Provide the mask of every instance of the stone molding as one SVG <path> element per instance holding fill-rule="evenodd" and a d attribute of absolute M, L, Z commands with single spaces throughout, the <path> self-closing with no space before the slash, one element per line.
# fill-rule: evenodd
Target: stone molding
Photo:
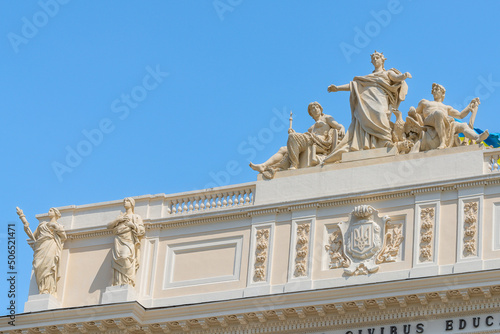
<path fill-rule="evenodd" d="M 320 198 L 308 201 L 302 204 L 288 203 L 281 203 L 260 206 L 250 205 L 240 208 L 226 209 L 209 212 L 192 213 L 187 216 L 179 215 L 168 217 L 149 219 L 143 219 L 145 226 L 147 230 L 158 230 L 205 224 L 244 219 L 251 217 L 270 214 L 276 214 L 314 208 L 327 208 L 347 205 L 364 204 L 376 201 L 389 200 L 400 198 L 415 196 L 417 194 L 450 191 L 465 188 L 500 185 L 500 174 L 495 173 L 460 181 L 461 182 L 451 181 L 442 182 L 432 186 L 421 186 L 419 187 L 407 186 L 397 189 L 391 188 L 378 190 L 372 193 L 363 192 L 329 198 Z M 96 229 L 74 230 L 69 229 L 65 231 L 69 240 L 106 236 L 111 235 L 111 231 L 101 228 Z"/>
<path fill-rule="evenodd" d="M 87 307 L 78 314 L 76 318 L 88 318 L 74 322 L 74 310 L 55 310 L 51 313 L 43 312 L 18 315 L 16 329 L 0 331 L 0 334 L 71 333 L 167 333 L 178 334 L 183 333 L 202 334 L 283 333 L 299 330 L 303 333 L 331 330 L 347 329 L 352 327 L 391 324 L 402 320 L 402 313 L 405 321 L 475 315 L 500 311 L 500 285 L 487 285 L 466 288 L 452 289 L 374 298 L 304 305 L 291 307 L 282 307 L 262 304 L 259 310 L 251 310 L 245 313 L 227 313 L 228 308 L 207 308 L 208 313 L 215 309 L 222 313 L 192 318 L 184 313 L 176 318 L 168 314 L 171 308 L 144 309 L 137 303 L 127 303 L 103 306 Z M 33 325 L 23 325 L 23 317 L 30 317 Z"/>

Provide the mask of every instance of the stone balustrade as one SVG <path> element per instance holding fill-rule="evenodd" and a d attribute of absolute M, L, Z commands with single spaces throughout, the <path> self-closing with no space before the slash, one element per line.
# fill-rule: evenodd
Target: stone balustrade
<path fill-rule="evenodd" d="M 490 149 L 484 151 L 485 172 L 500 172 L 500 166 L 499 162 L 500 158 L 500 149 Z"/>
<path fill-rule="evenodd" d="M 202 192 L 196 192 L 182 196 L 168 197 L 166 200 L 166 210 L 167 214 L 172 215 L 198 212 L 216 209 L 231 208 L 244 206 L 253 204 L 254 200 L 255 188 L 254 184 L 249 186 L 241 187 L 235 187 L 224 189 L 210 190 L 206 190 Z"/>

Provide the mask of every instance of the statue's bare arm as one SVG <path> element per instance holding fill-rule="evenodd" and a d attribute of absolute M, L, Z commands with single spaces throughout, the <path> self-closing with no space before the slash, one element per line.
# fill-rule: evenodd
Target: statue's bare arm
<path fill-rule="evenodd" d="M 328 92 L 346 91 L 350 91 L 350 85 L 348 84 L 341 85 L 337 86 L 333 84 L 328 87 Z"/>
<path fill-rule="evenodd" d="M 332 116 L 328 115 L 326 115 L 325 120 L 329 126 L 337 130 L 341 133 L 345 133 L 345 131 L 344 127 L 340 123 L 336 122 Z"/>
<path fill-rule="evenodd" d="M 411 74 L 408 72 L 407 72 L 400 74 L 395 73 L 397 72 L 392 71 L 388 71 L 388 74 L 390 78 L 394 81 L 399 82 L 404 80 L 408 78 L 412 78 Z"/>
<path fill-rule="evenodd" d="M 424 99 L 420 101 L 416 109 L 415 113 L 418 118 L 419 123 L 422 125 L 425 117 L 424 116 L 424 112 L 423 114 L 424 108 L 428 107 L 426 105 L 428 101 Z"/>
<path fill-rule="evenodd" d="M 479 98 L 474 98 L 469 104 L 468 106 L 464 108 L 461 112 L 449 106 L 448 110 L 448 115 L 457 118 L 461 119 L 465 118 L 468 114 L 472 112 L 474 114 L 477 110 L 478 107 L 480 103 Z"/>

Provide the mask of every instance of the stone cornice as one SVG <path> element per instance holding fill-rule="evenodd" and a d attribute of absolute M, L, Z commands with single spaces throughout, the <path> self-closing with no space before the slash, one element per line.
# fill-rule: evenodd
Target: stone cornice
<path fill-rule="evenodd" d="M 171 307 L 146 309 L 136 302 L 56 310 L 16 315 L 16 331 L 4 327 L 0 333 L 166 333 L 216 334 L 245 333 L 283 333 L 299 330 L 304 333 L 340 329 L 390 324 L 403 320 L 408 322 L 461 316 L 469 316 L 500 311 L 500 284 L 479 284 L 448 289 L 430 289 L 438 278 L 421 279 L 420 285 L 429 287 L 426 291 L 416 292 L 412 285 L 412 291 L 404 294 L 380 295 L 376 298 L 359 299 L 355 298 L 334 298 L 344 288 L 284 294 L 284 296 L 274 296 L 247 298 L 237 300 Z M 498 277 L 498 271 L 480 274 L 462 274 L 456 279 L 457 283 L 469 283 L 483 275 L 489 280 Z M 360 288 L 377 290 L 378 284 Z M 405 282 L 396 282 L 402 287 Z"/>
<path fill-rule="evenodd" d="M 208 211 L 198 211 L 193 213 L 170 215 L 166 217 L 154 219 L 144 219 L 147 230 L 164 229 L 168 229 L 193 225 L 197 225 L 244 219 L 254 216 L 278 214 L 281 213 L 308 209 L 323 208 L 363 203 L 409 197 L 419 194 L 437 192 L 452 191 L 458 189 L 482 186 L 500 185 L 500 174 L 494 173 L 463 179 L 451 181 L 434 182 L 416 187 L 412 185 L 401 187 L 380 189 L 372 192 L 362 192 L 330 197 L 324 197 L 298 202 L 296 201 L 266 205 L 248 205 L 241 207 Z M 97 227 L 93 229 L 79 230 L 67 230 L 68 240 L 98 237 L 111 234 L 112 232 L 101 227 Z"/>

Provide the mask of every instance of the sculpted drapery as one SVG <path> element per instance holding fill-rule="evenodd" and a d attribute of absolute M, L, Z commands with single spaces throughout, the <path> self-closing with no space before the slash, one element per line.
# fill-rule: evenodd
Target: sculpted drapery
<path fill-rule="evenodd" d="M 408 90 L 407 85 L 404 80 L 412 76 L 407 72 L 403 74 L 395 69 L 385 70 L 384 65 L 385 59 L 381 53 L 375 51 L 371 56 L 375 69 L 371 74 L 355 77 L 349 84 L 340 86 L 331 85 L 328 89 L 329 92 L 350 91 L 350 104 L 352 116 L 351 123 L 344 138 L 334 151 L 324 159 L 324 162 L 336 162 L 341 160 L 342 153 L 384 147 L 393 145 L 392 136 L 392 130 L 390 122 L 391 115 L 394 109 L 398 109 L 400 102 L 404 100 Z"/>
<path fill-rule="evenodd" d="M 46 221 L 40 222 L 34 233 L 29 229 L 29 224 L 23 212 L 20 208 L 16 208 L 19 216 L 24 226 L 24 230 L 31 240 L 30 244 L 34 252 L 33 259 L 33 268 L 38 288 L 40 294 L 50 294 L 56 297 L 57 287 L 57 282 L 60 278 L 59 273 L 59 266 L 63 244 L 66 239 L 66 234 L 62 225 L 56 221 L 62 216 L 57 208 L 51 208 L 48 213 L 50 221 Z"/>
<path fill-rule="evenodd" d="M 108 228 L 113 230 L 115 237 L 112 252 L 113 262 L 112 260 L 113 276 L 113 280 L 112 285 L 128 285 L 135 286 L 135 280 L 137 269 L 139 268 L 140 250 L 140 242 L 145 233 L 144 225 L 141 217 L 133 212 L 135 202 L 131 197 L 124 200 L 125 213 L 120 214 L 116 220 L 108 224 Z"/>
<path fill-rule="evenodd" d="M 402 74 L 394 69 L 389 69 L 391 70 L 374 73 L 364 76 L 355 77 L 350 84 L 350 102 L 352 113 L 352 120 L 345 139 L 350 151 L 362 150 L 383 147 L 392 141 L 392 132 L 390 124 L 390 119 L 392 112 L 392 108 L 397 109 L 401 101 L 405 98 L 407 91 L 407 86 L 404 81 L 396 82 L 389 77 L 391 71 L 396 74 Z"/>
<path fill-rule="evenodd" d="M 311 102 L 308 107 L 308 113 L 316 122 L 304 133 L 297 133 L 290 127 L 288 131 L 288 137 L 287 146 L 281 147 L 276 154 L 275 154 L 265 162 L 260 164 L 249 163 L 251 168 L 263 174 L 264 178 L 271 179 L 277 170 L 294 169 L 299 168 L 300 155 L 310 148 L 312 157 L 311 163 L 316 164 L 320 163 L 320 156 L 325 157 L 344 135 L 345 130 L 343 126 L 335 121 L 333 117 L 323 113 L 323 107 L 317 102 Z"/>
<path fill-rule="evenodd" d="M 35 241 L 33 245 L 34 254 L 33 259 L 33 266 L 36 279 L 40 294 L 56 294 L 56 286 L 59 279 L 59 266 L 63 243 L 66 238 L 66 235 L 61 225 L 44 222 L 45 223 L 40 223 L 34 233 Z"/>

